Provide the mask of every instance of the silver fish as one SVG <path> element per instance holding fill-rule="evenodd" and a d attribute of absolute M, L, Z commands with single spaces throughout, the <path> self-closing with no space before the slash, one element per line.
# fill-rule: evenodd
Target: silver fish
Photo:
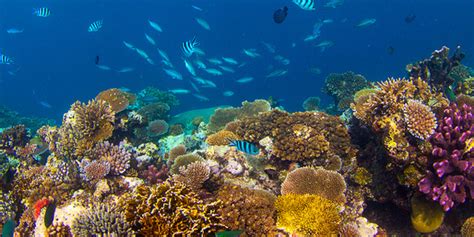
<path fill-rule="evenodd" d="M 233 65 L 237 65 L 238 63 L 235 59 L 228 57 L 222 57 L 222 60 L 228 63 Z"/>
<path fill-rule="evenodd" d="M 174 68 L 174 65 L 169 61 L 163 59 L 163 60 L 160 61 L 166 66 L 171 67 L 169 68 Z"/>
<path fill-rule="evenodd" d="M 177 89 L 172 89 L 168 91 L 174 94 L 189 94 L 190 92 L 190 91 L 186 89 L 182 89 L 181 88 Z"/>
<path fill-rule="evenodd" d="M 137 48 L 135 46 L 125 41 L 123 41 L 123 44 L 128 48 L 132 50 L 135 50 Z"/>
<path fill-rule="evenodd" d="M 232 91 L 224 91 L 223 94 L 223 96 L 229 97 L 234 95 L 234 92 Z"/>
<path fill-rule="evenodd" d="M 253 81 L 255 79 L 252 77 L 245 77 L 241 78 L 235 81 L 238 83 L 243 83 L 241 84 L 246 83 Z"/>
<path fill-rule="evenodd" d="M 243 49 L 243 53 L 252 58 L 255 58 L 261 56 L 260 54 L 256 52 L 256 49 Z"/>
<path fill-rule="evenodd" d="M 102 70 L 108 71 L 111 70 L 111 67 L 104 65 L 96 65 L 97 67 L 98 68 Z"/>
<path fill-rule="evenodd" d="M 275 47 L 275 46 L 263 41 L 260 42 L 264 45 L 264 46 L 268 52 L 273 53 L 275 53 L 276 52 Z"/>
<path fill-rule="evenodd" d="M 178 72 L 174 70 L 170 69 L 163 69 L 167 75 L 169 75 L 172 79 L 183 80 L 183 79 L 182 75 Z"/>
<path fill-rule="evenodd" d="M 16 34 L 23 33 L 24 31 L 24 29 L 22 29 L 10 28 L 9 30 L 8 28 L 6 32 L 9 34 Z"/>
<path fill-rule="evenodd" d="M 204 69 L 208 67 L 206 66 L 205 63 L 198 59 L 197 58 L 194 62 L 198 67 L 200 69 Z"/>
<path fill-rule="evenodd" d="M 324 7 L 333 8 L 335 8 L 342 5 L 344 2 L 344 0 L 331 0 L 325 4 Z"/>
<path fill-rule="evenodd" d="M 201 18 L 195 18 L 195 21 L 201 26 L 205 29 L 210 31 L 211 29 L 210 24 L 209 26 L 208 22 Z"/>
<path fill-rule="evenodd" d="M 366 27 L 371 25 L 375 23 L 376 21 L 376 19 L 374 18 L 366 18 L 368 19 L 364 19 L 359 22 L 356 26 L 357 27 Z"/>
<path fill-rule="evenodd" d="M 142 57 L 145 59 L 148 59 L 149 57 L 147 53 L 143 50 L 138 48 L 135 48 L 136 52 Z"/>
<path fill-rule="evenodd" d="M 216 69 L 212 68 L 208 68 L 204 69 L 206 72 L 212 75 L 217 76 L 223 75 L 224 74 L 220 71 Z"/>
<path fill-rule="evenodd" d="M 145 33 L 145 37 L 148 42 L 153 45 L 156 45 L 156 43 L 154 39 L 152 37 Z"/>
<path fill-rule="evenodd" d="M 122 68 L 116 72 L 120 73 L 123 73 L 130 72 L 134 71 L 134 68 L 130 67 L 125 67 L 123 68 Z"/>
<path fill-rule="evenodd" d="M 221 65 L 223 63 L 222 60 L 215 58 L 212 58 L 208 59 L 209 62 L 216 65 Z"/>
<path fill-rule="evenodd" d="M 334 42 L 328 40 L 324 40 L 326 41 L 323 41 L 316 45 L 315 47 L 320 48 L 320 51 L 323 52 L 328 48 L 333 46 L 334 44 Z"/>
<path fill-rule="evenodd" d="M 280 77 L 285 75 L 289 72 L 286 70 L 282 69 L 278 69 L 274 71 L 273 71 L 267 75 L 266 74 L 266 78 L 269 78 Z"/>
<path fill-rule="evenodd" d="M 225 66 L 219 65 L 219 69 L 220 68 L 224 71 L 231 73 L 235 73 L 235 70 L 229 67 Z"/>
<path fill-rule="evenodd" d="M 164 60 L 169 61 L 170 61 L 170 60 L 166 52 L 160 49 L 157 49 L 160 55 Z"/>
<path fill-rule="evenodd" d="M 190 73 L 191 75 L 196 76 L 196 72 L 194 68 L 190 62 L 189 62 L 185 59 L 184 58 L 184 63 L 186 68 Z"/>
<path fill-rule="evenodd" d="M 196 92 L 200 93 L 200 91 L 196 84 L 191 81 L 190 82 L 191 86 Z"/>
<path fill-rule="evenodd" d="M 154 29 L 159 32 L 163 32 L 162 28 L 161 27 L 158 23 L 154 22 L 155 21 L 148 20 L 150 26 Z"/>
<path fill-rule="evenodd" d="M 199 100 L 205 102 L 210 100 L 210 99 L 202 95 L 198 94 L 191 94 Z"/>

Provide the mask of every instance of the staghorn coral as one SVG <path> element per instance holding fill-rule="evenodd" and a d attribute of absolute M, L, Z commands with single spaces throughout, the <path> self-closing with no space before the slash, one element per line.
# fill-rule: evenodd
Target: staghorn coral
<path fill-rule="evenodd" d="M 319 110 L 320 106 L 321 99 L 318 97 L 309 97 L 304 101 L 302 106 L 305 111 L 314 111 Z"/>
<path fill-rule="evenodd" d="M 73 222 L 72 227 L 72 233 L 76 236 L 133 236 L 133 231 L 132 231 L 130 223 L 127 222 L 124 217 L 116 206 L 109 204 L 102 204 L 102 203 L 91 207 L 83 213 L 78 216 Z"/>
<path fill-rule="evenodd" d="M 210 145 L 228 145 L 230 141 L 234 140 L 238 140 L 241 138 L 234 133 L 230 131 L 225 130 L 221 130 L 216 133 L 212 134 L 207 137 L 206 142 L 207 143 Z"/>
<path fill-rule="evenodd" d="M 110 105 L 112 110 L 117 113 L 122 111 L 126 109 L 129 105 L 130 104 L 134 102 L 136 98 L 136 96 L 130 93 L 128 93 L 116 88 L 112 88 L 101 92 L 96 96 L 96 100 L 101 100 L 106 102 Z"/>
<path fill-rule="evenodd" d="M 196 161 L 184 166 L 179 167 L 179 173 L 174 175 L 173 174 L 173 179 L 186 185 L 194 191 L 198 191 L 202 188 L 202 184 L 209 179 L 210 175 L 210 167 L 205 162 L 201 161 Z"/>
<path fill-rule="evenodd" d="M 222 208 L 218 212 L 223 218 L 222 224 L 224 224 L 233 230 L 242 230 L 245 236 L 272 236 L 276 234 L 275 215 L 275 208 L 274 206 L 275 196 L 265 191 L 241 187 L 237 185 L 226 184 L 218 190 L 217 198 L 223 202 Z"/>
<path fill-rule="evenodd" d="M 433 134 L 436 127 L 437 123 L 435 115 L 428 106 L 417 100 L 408 100 L 403 109 L 405 122 L 407 126 L 407 130 L 411 133 L 410 134 L 420 139 L 425 140 L 429 138 Z"/>
<path fill-rule="evenodd" d="M 315 194 L 335 202 L 344 203 L 345 201 L 345 197 L 344 193 L 346 189 L 346 184 L 342 175 L 336 172 L 319 168 L 302 167 L 294 170 L 288 174 L 281 187 L 281 192 L 283 195 L 288 194 Z"/>
<path fill-rule="evenodd" d="M 173 184 L 169 182 L 165 182 L 157 186 L 150 187 L 141 185 L 136 188 L 133 193 L 128 193 L 119 198 L 119 204 L 126 221 L 132 224 L 137 233 L 143 236 L 170 236 L 174 235 L 189 236 L 206 236 L 226 227 L 221 224 L 221 218 L 217 211 L 221 205 L 219 201 L 206 203 L 187 187 L 179 182 Z"/>
<path fill-rule="evenodd" d="M 167 122 L 163 120 L 154 120 L 149 123 L 146 129 L 147 129 L 147 136 L 151 138 L 156 138 L 161 136 L 167 133 L 169 129 L 169 126 Z"/>
<path fill-rule="evenodd" d="M 67 225 L 61 222 L 62 223 L 55 223 L 49 227 L 48 226 L 47 230 L 45 234 L 45 237 L 72 237 L 72 235 L 71 228 Z"/>
<path fill-rule="evenodd" d="M 277 211 L 277 226 L 284 229 L 288 232 L 306 236 L 317 236 L 336 235 L 339 230 L 339 225 L 341 221 L 341 217 L 339 215 L 339 208 L 338 204 L 317 195 L 307 194 L 287 194 L 278 197 L 275 203 L 275 207 Z"/>
<path fill-rule="evenodd" d="M 321 112 L 298 112 L 290 114 L 286 112 L 278 110 L 272 110 L 272 111 L 259 114 L 258 116 L 241 119 L 236 134 L 245 140 L 257 144 L 265 137 L 270 137 L 272 141 L 271 155 L 280 160 L 301 161 L 314 159 L 326 154 L 329 151 L 343 159 L 355 156 L 355 150 L 350 143 L 350 138 L 346 128 L 342 122 L 338 117 L 328 115 Z"/>
<path fill-rule="evenodd" d="M 179 171 L 181 167 L 184 167 L 194 162 L 203 161 L 205 160 L 199 155 L 195 154 L 185 154 L 177 157 L 172 164 L 170 168 L 170 173 L 173 174 L 179 174 Z"/>
<path fill-rule="evenodd" d="M 463 203 L 468 199 L 474 199 L 474 168 L 473 164 L 474 160 L 474 132 L 474 119 L 472 107 L 465 104 L 461 106 L 452 103 L 444 112 L 435 133 L 429 140 L 433 147 L 428 161 L 429 167 L 427 174 L 418 184 L 419 190 L 429 198 L 439 203 L 445 211 L 450 210 L 456 204 Z"/>
<path fill-rule="evenodd" d="M 466 219 L 463 225 L 462 224 L 461 233 L 462 237 L 474 237 L 474 217 L 469 217 L 471 218 Z"/>
<path fill-rule="evenodd" d="M 325 81 L 325 85 L 323 91 L 327 93 L 334 98 L 336 104 L 339 110 L 344 110 L 348 109 L 351 102 L 355 93 L 360 90 L 369 87 L 371 87 L 371 83 L 366 80 L 364 76 L 355 73 L 351 71 L 343 73 L 332 73 L 328 75 Z"/>
<path fill-rule="evenodd" d="M 132 156 L 124 147 L 111 144 L 107 141 L 97 144 L 94 150 L 95 156 L 94 156 L 96 160 L 100 160 L 108 162 L 110 165 L 110 173 L 113 175 L 118 175 L 122 174 L 130 167 L 130 163 Z"/>

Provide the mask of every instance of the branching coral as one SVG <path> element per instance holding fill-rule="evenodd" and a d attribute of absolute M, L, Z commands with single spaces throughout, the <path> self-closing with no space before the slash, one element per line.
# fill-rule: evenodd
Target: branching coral
<path fill-rule="evenodd" d="M 435 133 L 430 140 L 433 147 L 429 161 L 432 169 L 428 170 L 427 174 L 418 184 L 419 190 L 425 194 L 431 199 L 438 202 L 446 212 L 456 204 L 463 203 L 468 199 L 474 199 L 474 120 L 472 107 L 465 104 L 459 107 L 454 103 L 450 107 L 444 110 L 444 114 Z"/>
<path fill-rule="evenodd" d="M 405 122 L 407 126 L 407 130 L 414 136 L 420 139 L 425 140 L 429 138 L 433 134 L 436 127 L 437 123 L 435 115 L 427 105 L 425 105 L 418 100 L 408 100 L 403 109 Z"/>
<path fill-rule="evenodd" d="M 318 168 L 314 169 L 309 167 L 303 167 L 294 170 L 288 174 L 285 180 L 282 184 L 281 191 L 282 195 L 289 194 L 315 194 L 335 202 L 344 203 L 345 199 L 344 193 L 346 189 L 346 184 L 342 175 L 336 172 Z"/>
<path fill-rule="evenodd" d="M 277 226 L 284 229 L 289 232 L 305 236 L 320 236 L 337 235 L 341 218 L 339 215 L 339 208 L 338 204 L 317 195 L 306 194 L 302 195 L 298 194 L 287 194 L 278 197 L 275 203 L 275 206 L 277 210 Z"/>
<path fill-rule="evenodd" d="M 149 165 L 146 170 L 142 171 L 141 176 L 142 177 L 150 184 L 155 184 L 164 182 L 168 177 L 168 168 L 167 166 L 163 164 L 160 169 L 159 169 L 153 165 Z"/>
<path fill-rule="evenodd" d="M 81 163 L 82 168 L 84 172 L 85 178 L 86 181 L 97 180 L 99 180 L 103 178 L 109 174 L 110 170 L 110 163 L 104 160 L 94 160 L 90 162 L 84 159 L 83 159 Z"/>
<path fill-rule="evenodd" d="M 132 156 L 124 147 L 119 146 L 111 144 L 107 141 L 97 144 L 94 150 L 95 155 L 95 159 L 105 161 L 110 164 L 110 173 L 114 175 L 118 175 L 122 174 L 130 167 L 130 163 Z"/>
<path fill-rule="evenodd" d="M 113 88 L 100 92 L 96 97 L 97 100 L 101 100 L 107 102 L 111 107 L 113 111 L 117 113 L 122 111 L 126 109 L 129 105 L 130 104 L 134 102 L 136 98 L 136 96 L 130 93 L 128 93 L 116 88 Z"/>
<path fill-rule="evenodd" d="M 234 133 L 230 131 L 224 130 L 220 130 L 220 131 L 214 134 L 209 135 L 206 140 L 206 144 L 207 143 L 210 145 L 227 145 L 233 140 L 238 140 L 241 138 Z"/>
<path fill-rule="evenodd" d="M 341 74 L 336 73 L 332 73 L 328 75 L 325 82 L 325 86 L 322 90 L 327 93 L 333 97 L 339 109 L 342 110 L 348 109 L 351 102 L 355 93 L 360 90 L 372 86 L 362 75 L 349 71 Z"/>
<path fill-rule="evenodd" d="M 205 162 L 201 161 L 195 161 L 188 165 L 179 167 L 179 173 L 174 175 L 173 174 L 173 179 L 186 185 L 196 192 L 201 189 L 202 185 L 205 181 L 209 179 L 210 175 L 210 168 Z"/>
<path fill-rule="evenodd" d="M 355 149 L 350 145 L 350 138 L 346 128 L 339 118 L 320 112 L 299 112 L 291 114 L 278 110 L 273 110 L 269 112 L 262 113 L 256 117 L 245 118 L 240 121 L 236 134 L 243 138 L 244 140 L 258 144 L 260 140 L 266 137 L 271 137 L 273 144 L 271 154 L 279 159 L 296 161 L 309 160 L 317 158 L 329 151 L 343 158 L 354 156 Z"/>
<path fill-rule="evenodd" d="M 150 187 L 146 186 L 138 186 L 133 193 L 126 194 L 120 198 L 119 203 L 126 220 L 133 224 L 133 228 L 140 234 L 144 236 L 170 236 L 174 235 L 189 236 L 206 236 L 226 227 L 221 224 L 221 218 L 217 211 L 221 207 L 221 202 L 212 202 L 206 203 L 187 187 L 180 183 L 171 184 L 167 181 L 157 186 Z"/>
<path fill-rule="evenodd" d="M 133 231 L 132 231 L 130 223 L 127 222 L 124 217 L 119 211 L 117 207 L 110 204 L 99 204 L 88 209 L 85 213 L 81 214 L 73 221 L 72 228 L 72 233 L 77 236 L 133 236 Z"/>
<path fill-rule="evenodd" d="M 218 211 L 223 218 L 223 224 L 234 230 L 242 230 L 246 236 L 271 236 L 275 235 L 276 228 L 275 223 L 275 209 L 274 204 L 275 196 L 265 191 L 241 187 L 236 185 L 226 184 L 220 188 L 217 196 L 219 200 L 222 200 L 223 204 L 222 208 Z"/>

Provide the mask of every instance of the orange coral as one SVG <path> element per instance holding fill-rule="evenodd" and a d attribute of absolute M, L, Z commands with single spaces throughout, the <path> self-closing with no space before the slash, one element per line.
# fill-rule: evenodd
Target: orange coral
<path fill-rule="evenodd" d="M 421 102 L 417 100 L 408 100 L 407 104 L 405 104 L 404 109 L 404 116 L 405 122 L 407 126 L 408 131 L 414 136 L 420 139 L 425 140 L 431 136 L 434 132 L 437 126 L 437 123 L 435 115 L 428 106 L 425 105 Z"/>
<path fill-rule="evenodd" d="M 205 142 L 209 144 L 210 145 L 228 145 L 230 140 L 238 140 L 241 138 L 232 132 L 226 130 L 222 130 L 214 134 L 209 135 Z"/>
<path fill-rule="evenodd" d="M 122 111 L 126 109 L 129 105 L 129 104 L 134 102 L 136 98 L 136 96 L 130 93 L 128 93 L 116 88 L 113 88 L 100 92 L 96 97 L 97 100 L 101 100 L 106 102 L 109 103 L 113 111 L 117 113 Z"/>

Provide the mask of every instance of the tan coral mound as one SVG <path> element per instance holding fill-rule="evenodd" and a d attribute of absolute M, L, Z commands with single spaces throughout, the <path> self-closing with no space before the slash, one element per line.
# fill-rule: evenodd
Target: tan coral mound
<path fill-rule="evenodd" d="M 106 90 L 99 93 L 96 97 L 97 100 L 101 100 L 107 102 L 111 107 L 113 111 L 117 113 L 122 111 L 126 109 L 129 105 L 129 104 L 134 102 L 136 98 L 135 99 L 135 95 L 128 93 L 116 88 L 113 88 Z"/>
<path fill-rule="evenodd" d="M 274 206 L 275 196 L 265 191 L 241 187 L 237 185 L 227 184 L 222 186 L 218 193 L 218 199 L 223 201 L 223 207 L 218 211 L 223 218 L 223 224 L 224 224 L 233 230 L 243 230 L 245 236 L 275 236 L 276 232 L 275 218 L 275 208 Z"/>
<path fill-rule="evenodd" d="M 403 110 L 404 112 L 404 118 L 407 125 L 407 130 L 414 136 L 420 139 L 425 140 L 429 138 L 434 132 L 437 126 L 437 123 L 435 115 L 428 106 L 425 105 L 421 102 L 417 100 L 408 100 L 407 105 L 406 103 Z"/>
<path fill-rule="evenodd" d="M 179 167 L 179 174 L 173 175 L 173 179 L 186 185 L 195 191 L 199 191 L 201 189 L 202 185 L 205 181 L 209 179 L 210 175 L 210 168 L 205 162 L 201 161 L 196 161 L 188 165 Z"/>
<path fill-rule="evenodd" d="M 281 191 L 282 194 L 315 194 L 333 201 L 341 203 L 345 202 L 345 197 L 344 193 L 346 189 L 346 184 L 342 175 L 336 172 L 319 168 L 302 167 L 294 170 L 288 174 L 285 180 L 282 184 Z"/>
<path fill-rule="evenodd" d="M 220 131 L 214 134 L 209 135 L 206 140 L 206 144 L 207 143 L 210 145 L 228 145 L 231 140 L 238 140 L 241 138 L 234 133 L 230 131 L 224 130 L 220 130 Z"/>

